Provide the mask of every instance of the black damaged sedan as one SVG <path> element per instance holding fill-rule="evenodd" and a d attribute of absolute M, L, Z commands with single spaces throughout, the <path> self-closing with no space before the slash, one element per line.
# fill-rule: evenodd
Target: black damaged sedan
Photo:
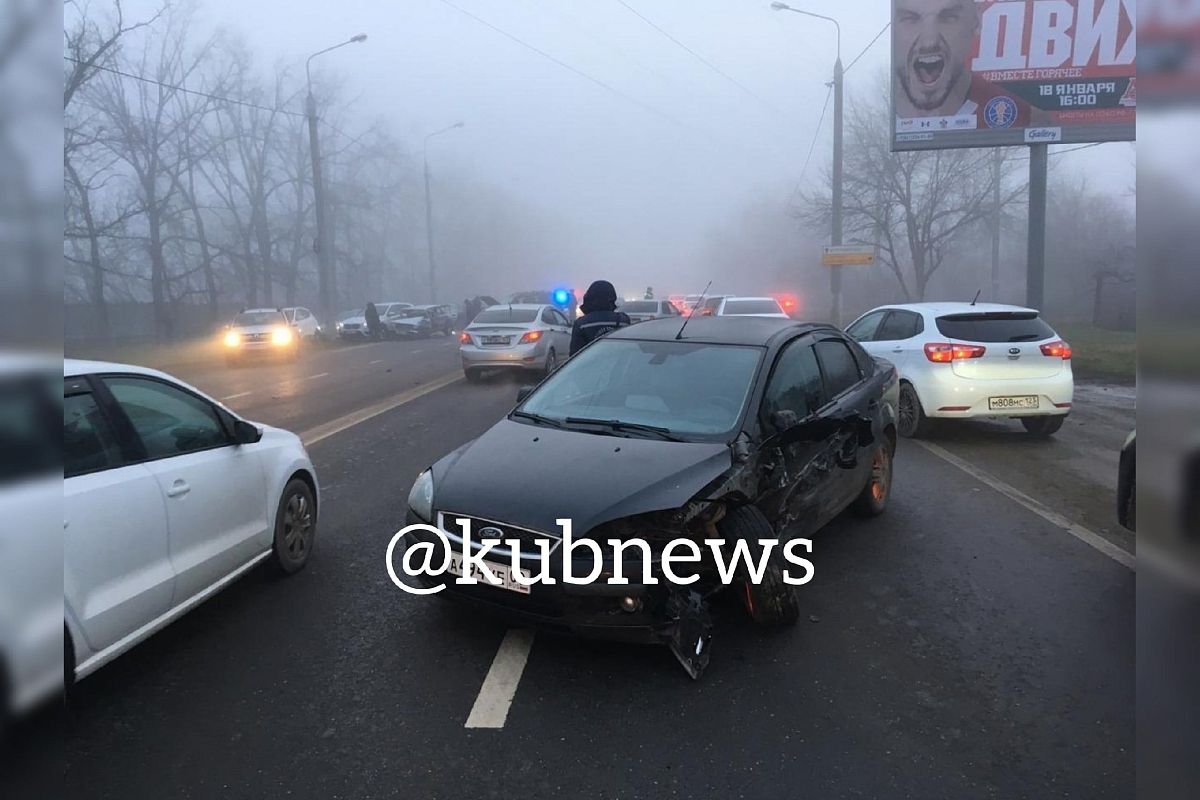
<path fill-rule="evenodd" d="M 541 574 L 539 538 L 561 544 L 557 519 L 572 519 L 572 537 L 604 542 L 638 537 L 655 546 L 677 538 L 742 540 L 806 538 L 848 507 L 865 515 L 880 515 L 889 500 L 896 438 L 897 373 L 890 363 L 874 359 L 838 328 L 779 319 L 697 317 L 681 328 L 681 320 L 661 319 L 618 330 L 588 346 L 532 390 L 522 388 L 517 407 L 482 436 L 442 458 L 418 477 L 409 498 L 407 522 L 437 524 L 457 550 L 461 545 L 456 519 L 471 520 L 473 547 L 483 538 L 518 540 L 520 565 L 530 574 Z M 650 569 L 658 584 L 610 585 L 611 564 L 589 585 L 458 585 L 449 573 L 421 580 L 424 586 L 446 584 L 440 595 L 497 610 L 515 620 L 566 633 L 667 644 L 694 678 L 708 661 L 709 599 L 724 588 L 734 590 L 754 623 L 771 626 L 793 623 L 801 611 L 797 589 L 780 579 L 786 565 L 775 550 L 763 580 L 723 582 L 707 560 L 688 566 L 700 579 L 689 586 L 674 586 L 661 577 L 657 550 L 652 550 Z M 506 548 L 494 548 L 484 557 L 504 569 L 514 555 Z M 640 581 L 645 564 L 630 562 L 627 550 L 623 574 Z M 560 578 L 561 555 L 552 555 L 546 573 Z M 583 552 L 588 563 L 572 570 L 577 576 L 592 572 L 591 556 Z M 409 544 L 429 535 L 413 532 Z"/>

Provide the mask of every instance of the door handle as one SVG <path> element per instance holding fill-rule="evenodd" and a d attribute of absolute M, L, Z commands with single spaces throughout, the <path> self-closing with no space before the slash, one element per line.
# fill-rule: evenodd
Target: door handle
<path fill-rule="evenodd" d="M 172 498 L 184 496 L 190 491 L 190 485 L 181 479 L 177 479 L 166 492 L 167 496 Z"/>
<path fill-rule="evenodd" d="M 895 353 L 899 353 L 903 352 L 903 348 L 897 347 L 898 348 L 894 348 L 891 352 Z"/>

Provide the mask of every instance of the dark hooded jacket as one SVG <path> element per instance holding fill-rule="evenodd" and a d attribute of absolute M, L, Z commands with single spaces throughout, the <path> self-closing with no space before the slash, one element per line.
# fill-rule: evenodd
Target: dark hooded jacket
<path fill-rule="evenodd" d="M 368 330 L 370 336 L 375 337 L 379 335 L 380 331 L 380 318 L 376 307 L 373 302 L 369 302 L 365 309 L 364 315 Z"/>
<path fill-rule="evenodd" d="M 626 314 L 616 311 L 617 292 L 611 283 L 602 280 L 593 282 L 586 292 L 580 309 L 583 313 L 573 324 L 570 352 L 572 356 L 586 345 L 617 328 L 631 325 L 630 319 Z"/>

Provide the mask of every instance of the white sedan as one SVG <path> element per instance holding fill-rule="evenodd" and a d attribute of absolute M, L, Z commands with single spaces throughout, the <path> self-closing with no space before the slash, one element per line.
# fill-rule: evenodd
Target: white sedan
<path fill-rule="evenodd" d="M 789 319 L 788 314 L 784 310 L 779 301 L 772 297 L 724 297 L 716 308 L 715 315 L 720 317 L 735 316 L 744 316 Z"/>
<path fill-rule="evenodd" d="M 160 372 L 128 365 L 68 360 L 64 362 L 64 540 L 63 559 L 67 681 L 82 678 L 189 611 L 257 565 L 269 561 L 285 575 L 304 567 L 314 546 L 319 498 L 316 472 L 299 438 L 290 432 L 247 422 L 199 391 Z"/>
<path fill-rule="evenodd" d="M 901 377 L 898 430 L 902 436 L 927 436 L 935 418 L 957 419 L 996 416 L 1018 418 L 1030 435 L 1048 436 L 1060 429 L 1073 404 L 1072 349 L 1034 309 L 1008 305 L 955 303 L 946 302 L 884 306 L 869 311 L 846 328 L 870 354 L 893 362 Z"/>

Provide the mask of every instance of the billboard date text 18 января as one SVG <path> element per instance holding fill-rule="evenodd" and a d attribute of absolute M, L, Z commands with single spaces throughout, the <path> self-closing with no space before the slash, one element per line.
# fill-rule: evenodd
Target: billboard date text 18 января
<path fill-rule="evenodd" d="M 1123 141 L 1135 139 L 1136 95 L 1136 0 L 893 0 L 892 53 L 892 94 L 895 123 L 893 150 L 907 150 L 1020 145 L 1024 144 Z"/>

